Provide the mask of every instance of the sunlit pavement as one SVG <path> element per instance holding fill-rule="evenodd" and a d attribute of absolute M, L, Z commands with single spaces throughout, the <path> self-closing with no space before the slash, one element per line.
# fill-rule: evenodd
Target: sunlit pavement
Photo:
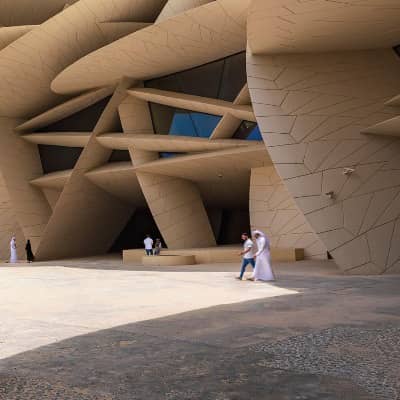
<path fill-rule="evenodd" d="M 276 266 L 278 281 L 272 284 L 256 283 L 235 280 L 237 265 L 216 265 L 150 270 L 135 266 L 125 267 L 115 260 L 103 258 L 41 264 L 12 266 L 5 264 L 0 267 L 0 399 L 232 399 L 396 399 L 400 377 L 400 277 L 356 277 L 340 276 L 332 262 L 306 262 Z"/>

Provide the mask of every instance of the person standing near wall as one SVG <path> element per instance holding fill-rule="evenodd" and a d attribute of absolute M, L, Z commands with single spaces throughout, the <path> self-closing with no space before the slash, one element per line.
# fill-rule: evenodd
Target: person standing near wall
<path fill-rule="evenodd" d="M 144 241 L 145 251 L 147 256 L 149 256 L 153 255 L 153 243 L 154 243 L 152 238 L 151 238 L 149 234 L 147 234 L 145 239 Z"/>
<path fill-rule="evenodd" d="M 12 263 L 17 263 L 18 260 L 17 251 L 16 239 L 15 236 L 12 236 L 10 243 L 10 257 L 9 262 Z"/>
<path fill-rule="evenodd" d="M 26 253 L 26 258 L 29 264 L 30 263 L 34 261 L 34 256 L 33 254 L 30 240 L 28 239 L 25 247 Z"/>

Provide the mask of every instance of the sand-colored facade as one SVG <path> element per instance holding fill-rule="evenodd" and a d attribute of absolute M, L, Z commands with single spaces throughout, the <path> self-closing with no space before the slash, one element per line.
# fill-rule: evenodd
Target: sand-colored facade
<path fill-rule="evenodd" d="M 169 249 L 205 248 L 236 243 L 242 230 L 257 228 L 266 230 L 275 248 L 303 248 L 306 258 L 326 258 L 328 249 L 341 269 L 351 273 L 399 272 L 400 207 L 398 102 L 394 97 L 400 93 L 400 60 L 392 48 L 400 43 L 400 6 L 389 0 L 348 1 L 346 6 L 332 1 L 256 0 L 80 0 L 63 4 L 41 0 L 27 17 L 27 1 L 18 0 L 5 7 L 0 37 L 0 142 L 3 153 L 0 162 L 1 183 L 0 200 L 4 210 L 0 217 L 2 239 L 17 233 L 20 242 L 31 239 L 38 260 L 101 254 L 136 246 L 132 238 L 149 230 L 160 236 Z M 368 28 L 354 31 L 354 24 L 378 14 L 379 35 L 370 40 Z M 7 258 L 7 240 L 1 239 L 0 257 Z M 314 34 L 322 29 L 327 32 L 327 42 Z M 297 31 L 298 24 L 306 24 L 307 29 Z M 323 19 L 336 21 L 324 26 Z"/>

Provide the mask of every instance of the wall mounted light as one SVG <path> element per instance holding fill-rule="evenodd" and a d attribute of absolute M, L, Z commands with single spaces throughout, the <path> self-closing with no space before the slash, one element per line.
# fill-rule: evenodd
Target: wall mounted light
<path fill-rule="evenodd" d="M 325 195 L 331 199 L 334 199 L 335 197 L 335 193 L 332 191 L 328 191 L 330 192 L 326 192 Z"/>
<path fill-rule="evenodd" d="M 349 176 L 355 172 L 355 169 L 350 167 L 347 167 L 343 169 L 343 175 Z"/>

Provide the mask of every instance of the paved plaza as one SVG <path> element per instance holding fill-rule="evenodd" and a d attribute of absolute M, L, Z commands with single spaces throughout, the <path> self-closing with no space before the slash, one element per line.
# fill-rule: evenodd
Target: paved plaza
<path fill-rule="evenodd" d="M 225 400 L 258 399 L 280 400 L 331 399 L 343 400 L 374 399 L 398 399 L 400 391 L 400 276 L 380 276 L 362 277 L 341 275 L 333 262 L 306 261 L 293 264 L 276 264 L 278 280 L 272 284 L 254 283 L 234 280 L 238 265 L 224 264 L 152 269 L 135 266 L 125 266 L 113 257 L 11 266 L 4 263 L 0 267 L 0 400 L 88 400 L 177 399 Z"/>

